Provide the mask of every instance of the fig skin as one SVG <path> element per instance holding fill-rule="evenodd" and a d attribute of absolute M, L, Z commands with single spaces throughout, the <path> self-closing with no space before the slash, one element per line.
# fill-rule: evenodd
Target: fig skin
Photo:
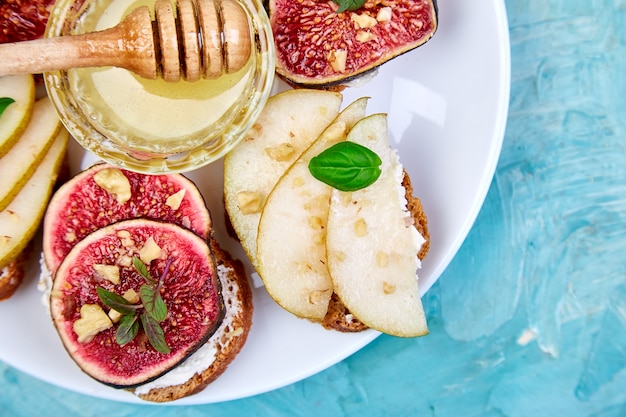
<path fill-rule="evenodd" d="M 269 0 L 268 6 L 276 49 L 276 72 L 281 78 L 294 87 L 302 87 L 340 90 L 356 78 L 373 73 L 380 65 L 425 43 L 433 37 L 438 27 L 438 8 L 436 0 L 389 0 L 381 1 L 367 0 L 364 6 L 354 11 L 336 12 L 339 6 L 331 1 L 305 0 L 301 1 L 281 0 Z M 382 8 L 391 8 L 391 20 L 375 20 Z M 359 16 L 366 16 L 370 21 L 357 23 Z M 337 51 L 345 51 L 345 57 L 338 57 Z"/>
<path fill-rule="evenodd" d="M 133 172 L 107 164 L 99 163 L 81 172 L 60 187 L 50 200 L 43 222 L 43 252 L 46 265 L 53 277 L 58 266 L 74 245 L 88 234 L 102 227 L 118 221 L 136 218 L 144 218 L 175 223 L 188 229 L 207 240 L 212 225 L 209 211 L 203 198 L 195 184 L 181 174 L 159 175 L 147 175 Z M 121 204 L 115 196 L 102 188 L 94 181 L 94 175 L 105 169 L 118 169 L 129 179 L 131 199 Z M 185 196 L 179 207 L 175 209 L 166 205 L 167 198 L 181 190 L 185 190 Z"/>
<path fill-rule="evenodd" d="M 94 379 L 115 388 L 132 388 L 153 380 L 164 374 L 187 358 L 208 340 L 218 328 L 225 314 L 220 285 L 216 269 L 216 263 L 210 248 L 205 240 L 191 232 L 174 224 L 143 219 L 134 219 L 119 222 L 99 229 L 87 236 L 76 245 L 60 265 L 51 291 L 50 308 L 54 324 L 67 351 L 80 368 Z M 80 307 L 85 304 L 99 304 L 107 313 L 109 309 L 100 300 L 96 291 L 98 286 L 121 295 L 131 287 L 139 294 L 139 287 L 146 282 L 131 266 L 120 266 L 120 284 L 114 284 L 94 272 L 93 264 L 116 264 L 127 265 L 123 258 L 135 255 L 150 236 L 161 249 L 162 256 L 148 264 L 152 277 L 159 279 L 169 258 L 171 264 L 162 284 L 160 293 L 168 308 L 167 318 L 160 323 L 171 351 L 167 354 L 159 353 L 151 347 L 142 329 L 132 341 L 120 347 L 115 340 L 116 325 L 99 333 L 89 342 L 79 343 L 72 324 L 80 317 Z M 130 244 L 120 236 L 120 231 L 128 231 L 134 243 Z"/>

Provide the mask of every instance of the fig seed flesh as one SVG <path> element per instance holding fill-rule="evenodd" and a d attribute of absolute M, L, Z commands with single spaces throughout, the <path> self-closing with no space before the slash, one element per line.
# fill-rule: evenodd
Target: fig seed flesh
<path fill-rule="evenodd" d="M 436 0 L 367 0 L 362 8 L 352 11 L 336 12 L 339 6 L 332 1 L 310 0 L 269 0 L 270 19 L 276 47 L 276 72 L 292 85 L 325 88 L 344 83 L 355 77 L 371 71 L 391 59 L 420 46 L 432 38 L 438 26 L 438 12 Z"/>
<path fill-rule="evenodd" d="M 189 229 L 204 239 L 208 238 L 211 228 L 211 219 L 204 200 L 196 186 L 181 174 L 157 175 L 147 175 L 113 167 L 107 164 L 96 164 L 75 176 L 66 183 L 55 193 L 50 202 L 44 219 L 43 248 L 44 257 L 47 267 L 53 275 L 63 259 L 75 245 L 88 234 L 104 226 L 126 219 L 141 218 L 170 222 Z M 96 183 L 94 175 L 104 169 L 118 169 L 127 177 L 130 184 L 130 197 L 127 201 L 119 202 L 117 196 Z M 168 198 L 184 190 L 184 196 L 178 205 L 168 204 Z"/>
<path fill-rule="evenodd" d="M 150 381 L 160 376 L 181 362 L 207 341 L 221 323 L 224 313 L 224 307 L 214 259 L 206 241 L 192 232 L 174 224 L 142 219 L 135 219 L 118 222 L 100 229 L 88 235 L 74 246 L 58 268 L 51 293 L 50 304 L 53 321 L 64 345 L 72 358 L 84 372 L 100 382 L 118 388 L 134 387 Z M 137 292 L 146 281 L 135 269 L 124 260 L 138 255 L 140 248 L 151 236 L 161 248 L 164 256 L 153 261 L 147 266 L 153 278 L 161 277 L 168 260 L 172 262 L 161 285 L 160 293 L 168 309 L 166 320 L 160 323 L 171 352 L 167 354 L 160 353 L 151 347 L 143 330 L 129 343 L 120 346 L 115 339 L 116 325 L 97 334 L 88 343 L 80 343 L 72 325 L 80 317 L 80 307 L 86 304 L 99 304 L 107 313 L 110 309 L 103 304 L 97 293 L 97 288 L 101 287 L 120 295 L 131 289 Z M 96 273 L 93 266 L 99 264 L 118 265 L 120 269 L 120 284 L 115 284 Z M 134 245 L 128 245 L 128 241 L 120 237 L 121 230 L 129 232 Z"/>

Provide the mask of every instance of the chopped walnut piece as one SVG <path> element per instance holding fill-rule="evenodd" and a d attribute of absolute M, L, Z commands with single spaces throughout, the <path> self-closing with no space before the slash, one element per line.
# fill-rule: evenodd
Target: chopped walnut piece
<path fill-rule="evenodd" d="M 265 148 L 265 153 L 271 158 L 276 161 L 281 162 L 289 161 L 294 156 L 295 150 L 292 144 L 288 143 L 281 143 L 279 146 L 273 147 Z"/>
<path fill-rule="evenodd" d="M 120 238 L 121 242 L 122 245 L 127 248 L 133 248 L 135 244 L 135 243 L 129 231 L 125 230 L 121 230 L 117 232 L 117 236 Z"/>
<path fill-rule="evenodd" d="M 93 178 L 97 185 L 115 197 L 119 204 L 125 204 L 131 197 L 131 187 L 128 179 L 121 170 L 114 168 L 105 168 L 96 173 Z"/>
<path fill-rule="evenodd" d="M 354 24 L 356 29 L 362 29 L 375 27 L 378 22 L 377 19 L 373 17 L 366 13 L 358 14 L 353 12 L 350 17 Z"/>
<path fill-rule="evenodd" d="M 347 50 L 337 49 L 339 50 L 333 50 L 328 53 L 327 59 L 333 70 L 340 73 L 344 73 L 346 71 L 347 55 Z"/>
<path fill-rule="evenodd" d="M 367 42 L 376 38 L 376 36 L 371 32 L 361 30 L 357 32 L 356 39 L 358 42 L 363 43 Z"/>
<path fill-rule="evenodd" d="M 171 209 L 176 210 L 179 208 L 184 198 L 186 190 L 185 189 L 181 189 L 176 193 L 169 196 L 166 200 L 165 204 L 171 208 Z"/>
<path fill-rule="evenodd" d="M 360 218 L 355 221 L 354 226 L 354 231 L 357 237 L 362 237 L 366 236 L 368 232 L 367 228 L 367 224 L 363 218 Z"/>
<path fill-rule="evenodd" d="M 107 279 L 109 281 L 114 284 L 120 284 L 120 277 L 119 268 L 117 265 L 95 264 L 94 263 L 93 267 L 97 274 L 103 278 Z"/>
<path fill-rule="evenodd" d="M 389 260 L 388 254 L 382 251 L 379 251 L 376 255 L 377 265 L 380 267 L 384 267 L 388 266 Z"/>
<path fill-rule="evenodd" d="M 260 192 L 252 191 L 242 191 L 237 194 L 237 200 L 239 208 L 243 214 L 251 214 L 260 213 L 262 208 L 263 202 L 263 197 Z"/>
<path fill-rule="evenodd" d="M 129 289 L 121 296 L 125 299 L 132 304 L 137 304 L 140 300 L 139 294 L 133 289 Z M 123 315 L 116 310 L 110 309 L 108 315 L 112 322 L 115 323 L 119 322 L 119 321 L 122 316 Z"/>
<path fill-rule="evenodd" d="M 396 286 L 385 281 L 383 281 L 383 292 L 386 294 L 391 294 L 395 293 L 396 289 Z"/>
<path fill-rule="evenodd" d="M 392 14 L 392 8 L 388 6 L 380 9 L 379 10 L 375 19 L 379 22 L 386 22 L 391 20 Z"/>
<path fill-rule="evenodd" d="M 112 327 L 113 324 L 108 316 L 98 304 L 83 304 L 80 309 L 80 313 L 81 317 L 74 322 L 73 329 L 78 337 L 78 343 L 89 343 L 96 335 L 102 331 Z"/>
<path fill-rule="evenodd" d="M 324 223 L 322 219 L 320 217 L 316 216 L 310 216 L 308 219 L 308 223 L 311 228 L 317 230 L 323 229 L 324 227 Z"/>
<path fill-rule="evenodd" d="M 147 266 L 152 260 L 160 258 L 161 254 L 161 249 L 155 241 L 151 235 L 144 243 L 142 247 L 139 252 L 139 257 Z"/>

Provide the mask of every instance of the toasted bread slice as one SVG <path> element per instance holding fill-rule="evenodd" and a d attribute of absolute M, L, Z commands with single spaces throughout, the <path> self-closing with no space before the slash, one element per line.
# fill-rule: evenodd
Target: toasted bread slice
<path fill-rule="evenodd" d="M 299 317 L 318 322 L 322 321 L 328 309 L 329 301 L 333 291 L 331 278 L 325 265 L 326 258 L 325 227 L 333 188 L 310 175 L 309 166 L 312 159 L 331 146 L 344 141 L 355 124 L 365 117 L 368 99 L 364 97 L 354 101 L 342 111 L 318 137 L 282 175 L 266 198 L 257 229 L 257 263 L 254 265 L 269 295 L 284 309 Z M 300 227 L 304 224 L 310 227 Z"/>
<path fill-rule="evenodd" d="M 32 241 L 19 255 L 4 267 L 0 269 L 0 301 L 8 299 L 12 296 L 23 281 L 25 274 L 26 263 L 29 259 L 32 249 Z"/>
<path fill-rule="evenodd" d="M 368 116 L 355 125 L 348 135 L 348 140 L 368 148 L 380 157 L 380 176 L 369 186 L 350 192 L 333 190 L 327 225 L 326 243 L 328 268 L 333 281 L 334 290 L 349 310 L 364 323 L 370 327 L 390 335 L 401 337 L 416 337 L 428 334 L 428 328 L 421 300 L 416 272 L 421 265 L 418 255 L 425 240 L 413 225 L 413 215 L 407 209 L 406 189 L 402 185 L 404 174 L 398 153 L 389 145 L 387 114 L 379 113 Z"/>
<path fill-rule="evenodd" d="M 332 294 L 327 313 L 322 322 L 324 328 L 345 332 L 359 332 L 367 329 L 368 327 L 352 314 L 335 293 Z M 405 196 L 407 200 L 407 207 L 412 216 L 416 228 L 425 240 L 418 254 L 418 259 L 423 260 L 426 256 L 430 247 L 430 236 L 428 226 L 428 221 L 421 202 L 419 198 L 413 195 L 413 187 L 409 176 L 405 169 L 402 184 L 405 190 Z"/>
<path fill-rule="evenodd" d="M 243 265 L 239 260 L 234 260 L 229 253 L 221 249 L 215 240 L 211 238 L 210 245 L 216 260 L 226 312 L 225 318 L 218 329 L 208 342 L 189 358 L 171 372 L 176 372 L 179 367 L 182 375 L 193 374 L 178 384 L 170 385 L 167 381 L 172 377 L 169 373 L 164 377 L 134 389 L 134 394 L 147 401 L 158 402 L 168 402 L 198 393 L 204 389 L 224 372 L 240 351 L 246 342 L 252 324 L 253 306 L 251 289 Z M 204 365 L 204 369 L 194 369 L 196 363 Z"/>

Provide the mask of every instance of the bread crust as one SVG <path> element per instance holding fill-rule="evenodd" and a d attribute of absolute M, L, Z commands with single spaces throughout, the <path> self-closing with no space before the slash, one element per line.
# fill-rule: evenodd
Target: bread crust
<path fill-rule="evenodd" d="M 337 295 L 333 293 L 329 302 L 328 311 L 320 324 L 326 329 L 349 333 L 359 332 L 369 329 L 357 317 L 353 316 Z M 405 169 L 402 184 L 405 190 L 405 197 L 407 201 L 407 208 L 413 219 L 413 224 L 425 240 L 417 255 L 420 260 L 424 260 L 428 253 L 430 248 L 430 236 L 427 217 L 420 199 L 413 195 L 414 191 L 410 177 Z M 231 224 L 229 216 L 225 213 L 224 217 L 228 234 L 238 241 L 238 237 Z"/>
<path fill-rule="evenodd" d="M 334 292 L 329 303 L 328 311 L 321 324 L 327 329 L 343 332 L 360 332 L 369 328 L 353 315 Z M 420 260 L 424 259 L 429 251 L 430 245 L 430 236 L 428 226 L 428 221 L 421 202 L 419 198 L 413 195 L 414 193 L 413 187 L 408 173 L 404 170 L 402 185 L 405 190 L 405 197 L 407 201 L 407 208 L 413 219 L 413 224 L 425 240 L 417 256 Z"/>
<path fill-rule="evenodd" d="M 369 328 L 359 320 L 356 316 L 352 315 L 347 307 L 343 303 L 337 294 L 333 292 L 330 299 L 327 312 L 321 323 L 323 327 L 329 330 L 334 330 L 347 333 L 353 333 L 363 331 Z"/>
<path fill-rule="evenodd" d="M 241 350 L 246 342 L 252 324 L 253 308 L 252 291 L 243 265 L 241 261 L 233 259 L 230 254 L 219 246 L 215 239 L 211 238 L 209 244 L 216 260 L 216 266 L 227 268 L 229 272 L 226 279 L 219 279 L 223 288 L 227 286 L 236 293 L 236 301 L 239 305 L 239 312 L 234 315 L 231 328 L 219 329 L 206 343 L 215 344 L 217 351 L 215 359 L 209 367 L 195 374 L 188 380 L 182 384 L 159 388 L 153 388 L 148 393 L 135 394 L 143 400 L 154 402 L 168 402 L 192 395 L 202 391 L 212 382 L 222 375 Z M 224 300 L 227 313 L 234 307 Z"/>
<path fill-rule="evenodd" d="M 407 200 L 407 208 L 412 216 L 415 227 L 425 240 L 418 254 L 419 260 L 424 260 L 428 253 L 430 248 L 430 235 L 428 225 L 428 220 L 420 199 L 412 194 L 414 194 L 413 187 L 409 176 L 405 169 L 402 184 L 405 189 L 405 196 Z"/>
<path fill-rule="evenodd" d="M 19 255 L 0 270 L 0 301 L 8 300 L 13 295 L 24 280 L 25 274 L 26 264 L 29 260 L 33 245 L 31 241 Z"/>

